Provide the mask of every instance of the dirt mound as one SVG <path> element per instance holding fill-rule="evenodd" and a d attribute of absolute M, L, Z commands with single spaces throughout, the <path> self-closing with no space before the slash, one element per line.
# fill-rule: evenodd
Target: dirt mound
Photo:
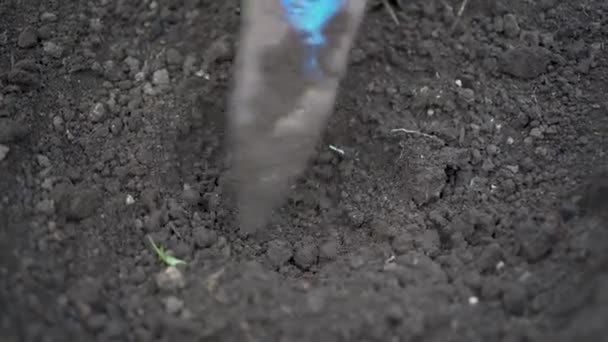
<path fill-rule="evenodd" d="M 601 290 L 607 287 L 608 244 L 606 206 L 608 60 L 606 50 L 608 6 L 605 1 L 470 1 L 457 25 L 458 1 L 392 1 L 399 25 L 380 6 L 369 9 L 351 56 L 349 73 L 342 85 L 336 108 L 312 163 L 270 225 L 255 239 L 239 238 L 224 142 L 225 116 L 239 21 L 238 1 L 187 0 L 179 3 L 172 1 L 6 1 L 0 2 L 0 159 L 0 328 L 6 341 L 168 341 L 173 340 L 256 341 L 598 341 L 607 334 L 608 304 Z M 148 236 L 187 264 L 167 268 L 151 248 Z"/>

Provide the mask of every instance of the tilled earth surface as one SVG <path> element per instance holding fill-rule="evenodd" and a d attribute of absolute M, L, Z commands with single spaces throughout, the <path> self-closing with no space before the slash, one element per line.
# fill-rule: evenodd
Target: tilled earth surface
<path fill-rule="evenodd" d="M 469 1 L 461 19 L 454 25 L 461 1 L 392 1 L 400 25 L 380 6 L 371 6 L 360 31 L 333 115 L 313 162 L 265 231 L 253 238 L 240 239 L 227 174 L 224 121 L 239 22 L 239 1 L 103 0 L 96 1 L 4 0 L 0 4 L 0 331 L 3 341 L 601 341 L 608 333 L 608 197 L 607 157 L 608 107 L 608 2 L 601 0 L 575 1 Z M 148 236 L 188 263 L 184 266 L 166 268 L 151 249 Z"/>

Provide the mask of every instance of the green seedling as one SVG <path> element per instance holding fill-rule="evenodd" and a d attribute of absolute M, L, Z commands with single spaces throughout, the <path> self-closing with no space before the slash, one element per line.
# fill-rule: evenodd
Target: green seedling
<path fill-rule="evenodd" d="M 161 246 L 157 246 L 153 240 L 149 235 L 148 238 L 153 248 L 157 254 L 160 260 L 161 260 L 166 264 L 170 266 L 175 266 L 181 264 L 185 265 L 187 263 L 184 261 L 179 259 L 172 256 Z"/>

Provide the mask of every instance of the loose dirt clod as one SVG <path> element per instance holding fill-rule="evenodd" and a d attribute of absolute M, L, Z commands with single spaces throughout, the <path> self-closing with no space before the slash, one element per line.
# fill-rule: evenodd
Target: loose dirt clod
<path fill-rule="evenodd" d="M 64 49 L 60 44 L 52 42 L 48 41 L 50 42 L 44 42 L 43 45 L 43 51 L 50 56 L 54 58 L 61 58 L 64 52 Z"/>
<path fill-rule="evenodd" d="M 159 69 L 161 70 L 156 70 L 153 74 L 153 79 L 152 77 L 153 84 L 161 88 L 165 88 L 169 85 L 170 81 L 169 73 L 167 69 Z"/>
<path fill-rule="evenodd" d="M 203 227 L 195 227 L 192 231 L 192 237 L 196 245 L 200 248 L 208 248 L 214 245 L 217 241 L 218 237 L 216 232 L 207 228 Z"/>
<path fill-rule="evenodd" d="M 33 27 L 29 26 L 22 30 L 18 37 L 18 39 L 17 43 L 20 48 L 30 48 L 35 46 L 38 42 L 38 33 Z"/>
<path fill-rule="evenodd" d="M 276 267 L 280 267 L 293 257 L 293 249 L 289 242 L 282 240 L 273 240 L 268 243 L 268 247 L 266 253 L 268 259 L 271 264 Z"/>
<path fill-rule="evenodd" d="M 3 161 L 6 157 L 10 151 L 10 148 L 8 146 L 0 144 L 0 161 Z"/>
<path fill-rule="evenodd" d="M 173 266 L 169 266 L 155 276 L 155 282 L 158 289 L 171 292 L 184 288 L 186 284 L 185 279 L 181 271 L 177 267 Z"/>
<path fill-rule="evenodd" d="M 184 301 L 174 296 L 170 296 L 166 298 L 164 303 L 166 312 L 172 315 L 174 315 L 180 312 L 184 306 Z"/>
<path fill-rule="evenodd" d="M 95 123 L 101 122 L 106 118 L 107 114 L 106 106 L 102 103 L 98 102 L 93 105 L 93 106 L 88 116 L 91 121 Z"/>

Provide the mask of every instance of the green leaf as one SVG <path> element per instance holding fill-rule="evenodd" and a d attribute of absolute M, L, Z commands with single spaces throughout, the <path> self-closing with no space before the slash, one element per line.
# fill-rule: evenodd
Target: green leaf
<path fill-rule="evenodd" d="M 168 265 L 173 266 L 180 264 L 186 265 L 186 262 L 180 259 L 179 259 L 167 254 L 164 261 L 168 264 Z"/>
<path fill-rule="evenodd" d="M 153 240 L 149 235 L 148 238 L 153 248 L 157 254 L 160 259 L 166 264 L 170 266 L 175 266 L 179 264 L 184 264 L 185 266 L 186 262 L 182 260 L 172 256 L 168 253 L 166 252 L 162 246 L 157 246 Z"/>

